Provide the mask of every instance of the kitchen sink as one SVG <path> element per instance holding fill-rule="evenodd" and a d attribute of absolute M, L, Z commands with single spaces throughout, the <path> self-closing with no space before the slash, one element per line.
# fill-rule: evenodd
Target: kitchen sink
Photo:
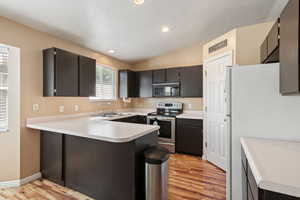
<path fill-rule="evenodd" d="M 125 116 L 129 114 L 119 113 L 114 112 L 110 112 L 108 113 L 102 113 L 91 115 L 94 117 L 106 117 L 104 118 L 114 117 Z"/>

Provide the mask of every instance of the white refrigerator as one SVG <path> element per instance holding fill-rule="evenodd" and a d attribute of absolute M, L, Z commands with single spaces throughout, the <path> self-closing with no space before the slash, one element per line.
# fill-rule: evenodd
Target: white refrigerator
<path fill-rule="evenodd" d="M 252 137 L 276 139 L 291 140 L 300 140 L 300 96 L 281 96 L 279 89 L 279 63 L 274 64 L 270 64 L 250 66 L 240 66 L 228 67 L 226 70 L 226 88 L 228 96 L 227 115 L 229 123 L 229 132 L 228 136 L 229 141 L 227 158 L 229 162 L 227 162 L 228 166 L 227 177 L 231 187 L 227 189 L 229 195 L 227 199 L 238 200 L 242 199 L 241 163 L 241 150 L 240 137 Z M 280 158 L 278 158 L 278 164 L 280 164 Z"/>

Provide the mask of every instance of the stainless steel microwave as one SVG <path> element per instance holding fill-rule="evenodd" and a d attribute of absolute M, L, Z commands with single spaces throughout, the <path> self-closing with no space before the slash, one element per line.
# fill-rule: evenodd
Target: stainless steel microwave
<path fill-rule="evenodd" d="M 153 97 L 179 97 L 180 95 L 180 83 L 176 82 L 177 83 L 164 83 L 154 84 L 152 85 L 153 89 Z"/>

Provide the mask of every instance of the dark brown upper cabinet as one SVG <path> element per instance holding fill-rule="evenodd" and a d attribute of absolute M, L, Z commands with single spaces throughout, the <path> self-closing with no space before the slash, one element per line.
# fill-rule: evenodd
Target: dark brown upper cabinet
<path fill-rule="evenodd" d="M 180 82 L 180 76 L 181 68 L 166 68 L 168 69 L 153 70 L 153 83 L 156 84 L 163 83 L 167 83 Z"/>
<path fill-rule="evenodd" d="M 119 70 L 119 95 L 122 99 L 123 97 L 128 98 L 140 97 L 145 98 L 153 97 L 153 85 L 161 86 L 157 84 L 162 84 L 161 88 L 165 86 L 169 83 L 177 83 L 180 88 L 180 93 L 175 97 L 184 97 L 188 98 L 199 97 L 203 97 L 203 69 L 202 65 L 200 66 L 184 67 L 161 69 L 160 70 L 142 71 L 136 72 L 128 70 Z M 162 97 L 170 97 L 168 96 L 159 96 Z"/>
<path fill-rule="evenodd" d="M 130 98 L 137 97 L 137 85 L 136 72 L 129 70 L 120 70 L 119 73 L 119 97 L 122 98 Z"/>
<path fill-rule="evenodd" d="M 43 50 L 43 96 L 68 96 L 72 97 L 83 96 L 94 96 L 95 92 L 95 81 L 96 73 L 95 69 L 96 65 L 96 61 L 92 59 L 81 56 L 61 49 L 55 48 L 51 48 Z"/>
<path fill-rule="evenodd" d="M 180 81 L 181 87 L 181 97 L 203 97 L 203 69 L 202 64 L 201 66 L 185 67 L 181 68 L 180 77 L 181 83 Z"/>
<path fill-rule="evenodd" d="M 88 97 L 97 95 L 96 94 L 96 60 L 87 57 L 81 56 L 79 56 L 79 96 L 84 97 Z"/>
<path fill-rule="evenodd" d="M 137 83 L 138 91 L 138 97 L 139 97 L 145 98 L 152 97 L 152 71 L 138 71 L 140 72 L 136 72 L 136 74 L 138 85 Z"/>
<path fill-rule="evenodd" d="M 161 83 L 165 83 L 166 81 L 166 71 L 165 69 L 161 69 L 159 70 L 154 70 L 152 71 L 153 75 L 153 82 L 154 84 Z"/>
<path fill-rule="evenodd" d="M 55 48 L 50 48 L 52 49 L 47 49 L 43 51 L 44 70 L 43 75 L 44 73 L 44 80 L 43 78 L 44 86 L 43 84 L 44 90 L 43 89 L 44 96 L 78 96 L 78 55 L 74 54 L 67 51 Z"/>
<path fill-rule="evenodd" d="M 271 29 L 267 38 L 268 40 L 268 54 L 271 54 L 275 49 L 279 47 L 279 26 L 278 26 L 279 24 L 280 23 L 276 22 Z"/>
<path fill-rule="evenodd" d="M 262 44 L 260 48 L 260 51 L 261 63 L 264 63 L 268 56 L 268 48 L 267 43 L 268 45 L 268 39 L 266 38 Z"/>
<path fill-rule="evenodd" d="M 181 68 L 170 68 L 166 69 L 166 82 L 170 83 L 175 82 L 180 82 L 180 78 Z"/>
<path fill-rule="evenodd" d="M 279 62 L 279 18 L 278 21 L 273 25 L 271 29 L 261 46 L 260 49 L 261 63 L 272 63 Z"/>
<path fill-rule="evenodd" d="M 290 0 L 285 8 L 281 14 L 280 19 L 280 92 L 286 95 L 291 94 L 295 94 L 300 92 L 300 86 L 299 75 L 300 71 L 299 66 L 299 0 Z"/>

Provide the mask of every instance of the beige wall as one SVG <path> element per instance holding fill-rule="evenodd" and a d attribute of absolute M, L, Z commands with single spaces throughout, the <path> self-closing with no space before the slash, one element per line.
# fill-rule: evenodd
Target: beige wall
<path fill-rule="evenodd" d="M 260 47 L 275 22 L 266 22 L 268 23 L 263 23 L 250 26 L 242 27 L 237 29 L 237 36 L 236 40 L 237 48 L 236 50 L 237 54 L 236 63 L 240 65 L 250 65 L 259 64 L 260 62 Z"/>
<path fill-rule="evenodd" d="M 139 62 L 133 65 L 134 70 L 144 70 L 148 69 L 165 68 L 182 66 L 186 66 L 201 65 L 203 62 L 202 55 L 203 57 L 202 49 L 203 51 L 203 46 L 202 44 L 198 44 L 193 46 L 174 51 L 173 51 L 169 53 Z"/>
<path fill-rule="evenodd" d="M 42 50 L 46 48 L 53 47 L 61 48 L 96 59 L 97 63 L 112 66 L 116 68 L 127 68 L 131 67 L 127 64 L 95 52 L 85 48 L 80 47 L 69 42 L 32 29 L 4 18 L 0 17 L 0 30 L 6 30 L 1 32 L 0 43 L 17 47 L 21 49 L 21 126 L 21 133 L 8 133 L 0 135 L 1 143 L 1 149 L 6 151 L 0 151 L 0 181 L 7 181 L 26 177 L 40 171 L 39 156 L 40 148 L 39 144 L 40 136 L 37 131 L 25 128 L 25 121 L 27 117 L 74 113 L 73 106 L 80 105 L 80 112 L 126 107 L 129 106 L 119 101 L 114 102 L 110 105 L 105 102 L 91 102 L 86 98 L 66 98 L 42 97 L 43 85 L 42 80 L 43 80 Z M 20 152 L 20 167 L 16 162 L 11 162 L 11 157 L 14 157 Z M 40 106 L 40 112 L 32 112 L 32 103 L 38 103 Z M 65 105 L 65 113 L 58 113 L 58 105 Z M 20 151 L 13 147 L 20 142 Z M 2 163 L 10 163 L 8 167 L 2 165 Z"/>

